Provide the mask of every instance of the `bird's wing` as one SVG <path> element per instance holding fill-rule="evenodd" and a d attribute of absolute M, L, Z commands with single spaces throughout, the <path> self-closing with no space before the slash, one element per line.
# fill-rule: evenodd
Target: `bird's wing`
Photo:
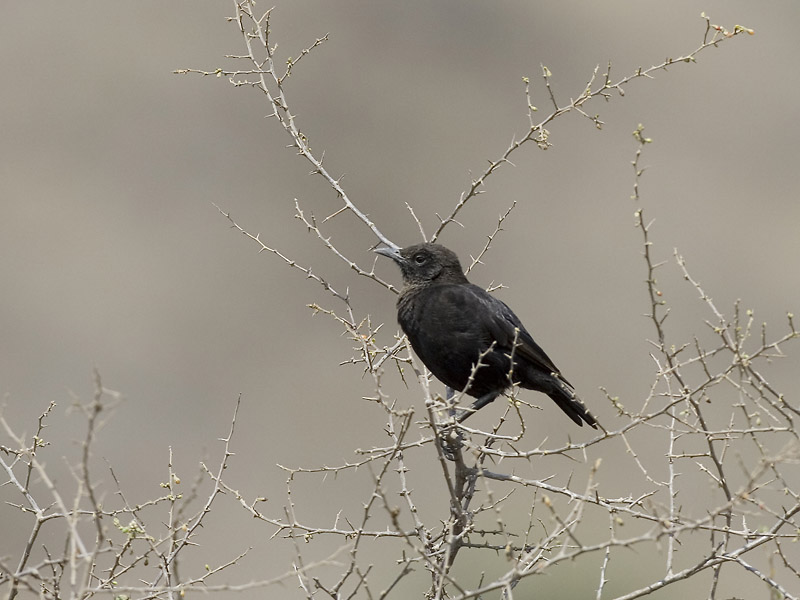
<path fill-rule="evenodd" d="M 470 284 L 469 289 L 484 306 L 486 310 L 480 311 L 486 318 L 489 329 L 499 349 L 510 352 L 516 340 L 516 348 L 514 352 L 519 356 L 529 362 L 535 367 L 547 372 L 557 374 L 564 383 L 571 385 L 560 373 L 558 369 L 550 358 L 545 352 L 534 340 L 515 313 L 503 302 L 476 285 Z"/>

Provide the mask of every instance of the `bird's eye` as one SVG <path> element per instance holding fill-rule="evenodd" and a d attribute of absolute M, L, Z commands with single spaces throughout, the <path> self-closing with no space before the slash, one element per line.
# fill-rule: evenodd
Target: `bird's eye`
<path fill-rule="evenodd" d="M 427 258 L 424 254 L 416 254 L 414 258 L 415 263 L 419 264 L 420 265 L 426 262 Z"/>

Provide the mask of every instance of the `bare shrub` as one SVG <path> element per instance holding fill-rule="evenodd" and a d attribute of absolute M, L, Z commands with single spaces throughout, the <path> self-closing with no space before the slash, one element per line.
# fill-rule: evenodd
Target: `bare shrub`
<path fill-rule="evenodd" d="M 49 598 L 85 598 L 101 594 L 124 598 L 175 598 L 195 589 L 210 592 L 251 590 L 292 579 L 305 597 L 356 598 L 419 597 L 449 599 L 535 597 L 536 575 L 553 573 L 564 590 L 576 589 L 568 569 L 577 569 L 598 598 L 634 599 L 690 581 L 693 597 L 723 598 L 747 578 L 760 578 L 770 598 L 798 598 L 800 482 L 795 406 L 769 382 L 768 365 L 798 333 L 791 316 L 776 335 L 737 302 L 726 316 L 692 275 L 682 255 L 662 262 L 640 190 L 642 152 L 649 141 L 641 126 L 633 133 L 637 144 L 633 162 L 636 224 L 641 233 L 655 378 L 646 397 L 632 400 L 624 391 L 606 390 L 606 398 L 618 416 L 586 441 L 559 445 L 533 441 L 524 400 L 513 392 L 501 416 L 487 427 L 455 423 L 445 401 L 393 325 L 377 324 L 354 310 L 346 282 L 333 281 L 264 241 L 219 208 L 235 230 L 320 285 L 334 303 L 334 309 L 317 302 L 312 308 L 337 321 L 356 348 L 348 363 L 361 366 L 375 389 L 368 405 L 385 416 L 385 445 L 356 451 L 353 461 L 334 466 L 287 467 L 287 501 L 279 514 L 266 510 L 263 500 L 225 477 L 236 420 L 235 415 L 215 466 L 205 466 L 185 497 L 170 466 L 163 496 L 132 506 L 117 488 L 113 503 L 100 503 L 89 463 L 98 416 L 117 396 L 103 387 L 97 374 L 94 398 L 81 406 L 88 424 L 81 460 L 74 465 L 75 485 L 69 493 L 53 484 L 40 455 L 48 449 L 44 431 L 52 406 L 40 416 L 36 435 L 24 440 L 5 419 L 0 461 L 18 501 L 4 508 L 31 522 L 29 539 L 18 555 L 2 558 L 3 585 L 10 600 L 23 593 Z M 259 15 L 250 1 L 237 2 L 234 21 L 246 46 L 236 70 L 178 71 L 225 77 L 234 85 L 262 92 L 270 115 L 286 133 L 293 148 L 331 188 L 338 204 L 320 221 L 295 201 L 296 215 L 324 248 L 343 261 L 356 275 L 396 294 L 396 288 L 376 272 L 371 257 L 348 257 L 324 230 L 327 222 L 349 212 L 377 243 L 396 246 L 349 197 L 339 178 L 328 171 L 293 115 L 284 85 L 305 58 L 325 43 L 326 35 L 283 63 L 277 58 L 270 30 L 271 10 Z M 548 108 L 539 119 L 529 80 L 525 79 L 529 127 L 480 173 L 430 231 L 408 206 L 422 238 L 434 242 L 523 145 L 550 146 L 549 124 L 573 111 L 600 128 L 603 123 L 588 107 L 600 99 L 611 101 L 630 84 L 671 67 L 693 62 L 696 56 L 750 30 L 738 26 L 729 32 L 706 18 L 702 42 L 694 51 L 613 80 L 610 66 L 592 71 L 583 90 L 567 103 L 556 98 L 547 66 L 541 69 Z M 264 537 L 289 539 L 295 552 L 291 568 L 277 578 L 240 584 L 219 574 L 244 557 L 245 550 L 227 563 L 179 574 L 179 559 L 195 544 L 220 495 L 225 493 L 264 528 Z M 293 492 L 302 477 L 349 479 L 369 487 L 361 503 L 342 507 L 333 523 L 304 516 L 302 496 Z M 655 274 L 666 268 L 677 269 L 705 306 L 708 316 L 686 340 L 670 333 L 669 311 L 683 308 L 666 304 Z M 609 456 L 626 457 L 629 475 L 625 492 L 608 482 Z M 386 394 L 384 379 L 399 372 L 423 403 Z M 468 270 L 486 258 L 516 202 L 490 226 L 485 245 L 472 260 Z M 449 462 L 436 440 L 449 431 L 458 431 L 465 444 Z M 44 527 L 60 534 L 57 548 L 39 544 Z M 424 465 L 435 465 L 439 489 L 429 487 Z M 324 559 L 309 559 L 319 545 L 326 548 Z"/>

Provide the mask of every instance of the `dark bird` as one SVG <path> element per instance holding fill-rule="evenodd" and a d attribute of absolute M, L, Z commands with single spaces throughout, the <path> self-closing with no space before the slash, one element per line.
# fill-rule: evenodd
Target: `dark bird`
<path fill-rule="evenodd" d="M 553 362 L 535 341 L 512 310 L 503 302 L 469 281 L 464 274 L 457 255 L 446 247 L 431 242 L 403 248 L 380 248 L 374 251 L 392 259 L 401 268 L 404 286 L 397 302 L 399 323 L 415 352 L 433 375 L 450 388 L 476 398 L 470 410 L 460 413 L 459 421 L 491 402 L 514 384 L 546 394 L 580 427 L 585 422 L 596 429 L 596 421 L 575 394 L 571 385 L 561 374 Z"/>

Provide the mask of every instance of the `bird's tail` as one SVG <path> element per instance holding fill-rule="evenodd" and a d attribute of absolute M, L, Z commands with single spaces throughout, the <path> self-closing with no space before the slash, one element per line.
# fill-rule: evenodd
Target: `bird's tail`
<path fill-rule="evenodd" d="M 582 426 L 584 422 L 593 428 L 597 429 L 597 422 L 593 415 L 589 412 L 570 386 L 554 375 L 554 385 L 551 391 L 546 394 L 579 426 Z"/>

